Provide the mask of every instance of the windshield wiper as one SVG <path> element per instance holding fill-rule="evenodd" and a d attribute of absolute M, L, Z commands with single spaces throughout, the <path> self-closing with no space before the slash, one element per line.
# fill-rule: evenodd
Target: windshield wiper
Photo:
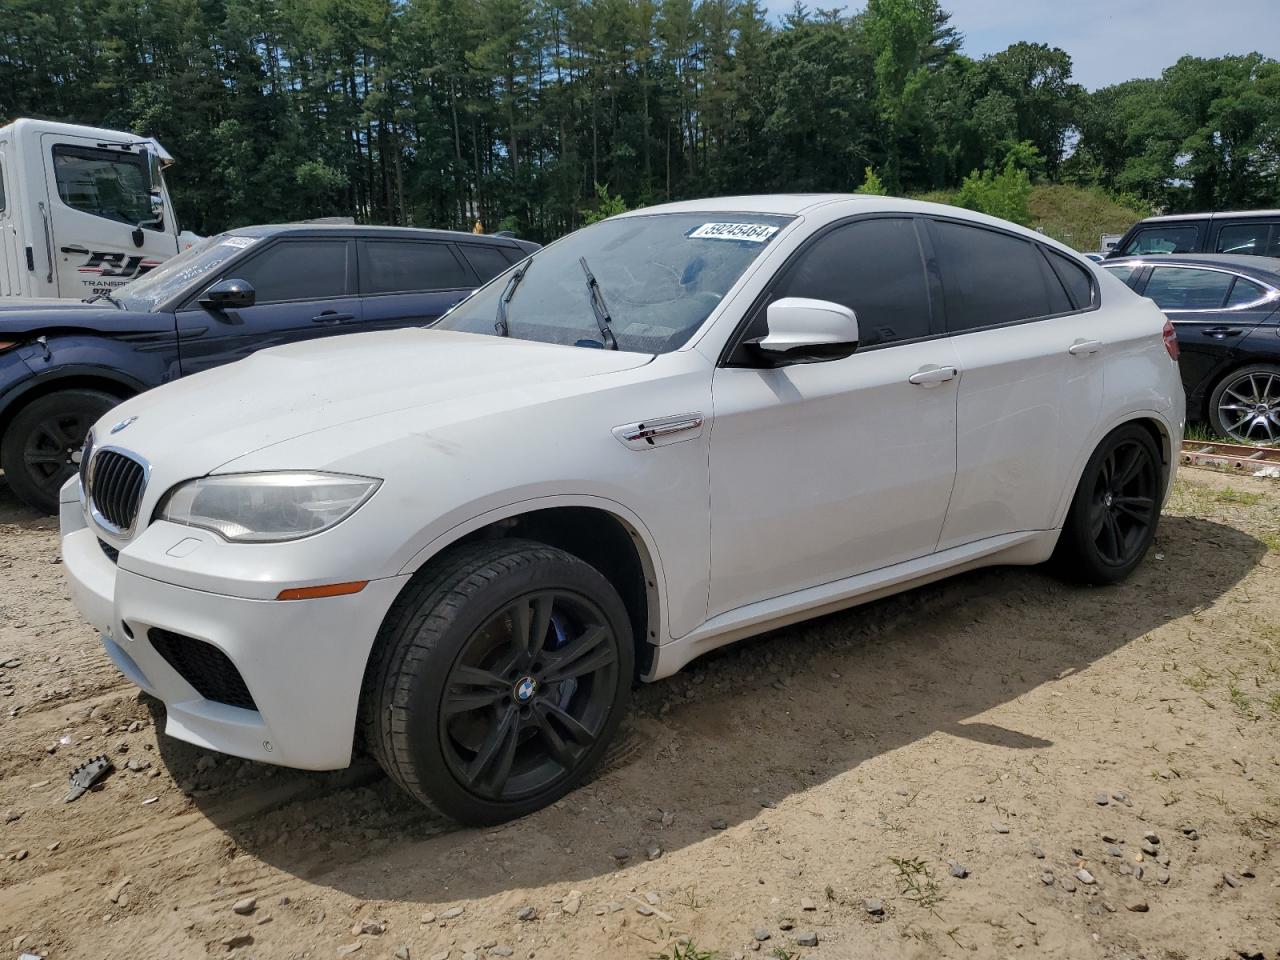
<path fill-rule="evenodd" d="M 603 297 L 600 286 L 589 266 L 585 257 L 580 257 L 580 264 L 587 278 L 587 286 L 591 303 L 604 344 L 607 349 L 618 350 L 618 345 L 615 337 L 611 329 L 611 318 Z"/>
<path fill-rule="evenodd" d="M 84 300 L 85 303 L 91 304 L 100 299 L 105 299 L 118 309 L 125 309 L 124 305 L 113 297 L 110 293 L 104 291 Z"/>
<path fill-rule="evenodd" d="M 508 306 L 518 287 L 532 264 L 532 256 L 523 265 L 511 275 L 499 299 L 494 327 L 496 332 L 499 336 L 505 337 L 509 336 L 508 315 Z"/>

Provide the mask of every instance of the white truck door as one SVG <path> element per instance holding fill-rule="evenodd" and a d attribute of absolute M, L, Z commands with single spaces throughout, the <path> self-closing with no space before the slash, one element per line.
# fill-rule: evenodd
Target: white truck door
<path fill-rule="evenodd" d="M 10 159 L 7 142 L 0 142 L 0 297 L 20 296 L 21 269 L 25 269 L 24 256 L 16 229 L 16 213 L 17 193 L 13 182 L 14 172 L 10 168 Z"/>
<path fill-rule="evenodd" d="M 132 137 L 112 144 L 93 137 L 45 134 L 41 138 L 41 150 L 46 172 L 47 199 L 45 209 L 51 231 L 51 245 L 59 296 L 81 298 L 110 291 L 143 274 L 177 252 L 176 236 L 170 208 L 165 201 L 158 174 L 149 170 L 148 156 Z"/>

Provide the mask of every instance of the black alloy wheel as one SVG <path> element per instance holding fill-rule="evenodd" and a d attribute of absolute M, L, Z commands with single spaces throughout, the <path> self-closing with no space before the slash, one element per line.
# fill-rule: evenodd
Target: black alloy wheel
<path fill-rule="evenodd" d="M 471 793 L 498 802 L 518 800 L 554 788 L 558 780 L 570 776 L 598 740 L 611 713 L 619 666 L 615 637 L 601 608 L 587 597 L 561 590 L 546 590 L 525 594 L 469 636 L 448 678 L 439 721 L 442 745 L 451 774 Z"/>
<path fill-rule="evenodd" d="M 1134 422 L 1115 429 L 1098 445 L 1082 472 L 1053 557 L 1062 574 L 1082 582 L 1108 584 L 1125 579 L 1142 560 L 1155 537 L 1164 491 L 1164 470 L 1156 440 L 1145 426 Z"/>
<path fill-rule="evenodd" d="M 478 541 L 454 547 L 430 562 L 403 590 L 384 620 L 366 669 L 361 701 L 364 741 L 388 775 L 418 801 L 466 824 L 487 825 L 514 819 L 553 803 L 580 782 L 605 754 L 624 715 L 634 676 L 634 643 L 629 615 L 616 589 L 599 571 L 570 553 L 536 542 L 511 538 Z"/>
<path fill-rule="evenodd" d="M 1095 477 L 1090 503 L 1090 530 L 1100 557 L 1107 563 L 1118 567 L 1129 563 L 1146 548 L 1147 535 L 1154 523 L 1156 514 L 1156 497 L 1159 484 L 1156 464 L 1150 455 L 1149 446 L 1131 438 L 1117 443 L 1108 450 Z"/>
<path fill-rule="evenodd" d="M 80 452 L 90 428 L 104 414 L 119 402 L 118 398 L 96 390 L 71 389 L 54 392 L 38 398 L 21 409 L 7 425 L 0 448 L 0 464 L 14 493 L 29 506 L 44 513 L 56 513 L 60 488 L 78 469 Z"/>

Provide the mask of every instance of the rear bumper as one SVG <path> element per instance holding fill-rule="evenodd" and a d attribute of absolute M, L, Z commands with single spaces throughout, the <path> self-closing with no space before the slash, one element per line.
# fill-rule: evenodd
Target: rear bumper
<path fill-rule="evenodd" d="M 245 758 L 305 769 L 336 769 L 349 765 L 363 674 L 372 644 L 385 614 L 407 577 L 376 579 L 355 595 L 300 601 L 249 599 L 180 586 L 127 570 L 127 549 L 115 564 L 104 554 L 94 530 L 86 526 L 78 502 L 61 504 L 63 564 L 75 606 L 99 632 L 107 655 L 130 681 L 166 703 L 166 733 L 199 746 Z M 185 677 L 149 641 L 155 628 L 216 647 L 242 677 L 256 710 L 207 699 L 192 683 L 204 686 L 188 667 Z"/>

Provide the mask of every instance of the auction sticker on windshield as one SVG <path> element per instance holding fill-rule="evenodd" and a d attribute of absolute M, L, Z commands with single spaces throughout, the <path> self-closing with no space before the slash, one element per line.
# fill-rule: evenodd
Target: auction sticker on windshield
<path fill-rule="evenodd" d="M 258 238 L 253 237 L 235 236 L 229 236 L 222 241 L 220 245 L 228 246 L 240 249 L 245 249 L 256 243 Z"/>
<path fill-rule="evenodd" d="M 706 239 L 756 243 L 765 243 L 778 231 L 779 227 L 765 224 L 741 223 L 705 223 L 686 234 L 689 239 Z"/>

